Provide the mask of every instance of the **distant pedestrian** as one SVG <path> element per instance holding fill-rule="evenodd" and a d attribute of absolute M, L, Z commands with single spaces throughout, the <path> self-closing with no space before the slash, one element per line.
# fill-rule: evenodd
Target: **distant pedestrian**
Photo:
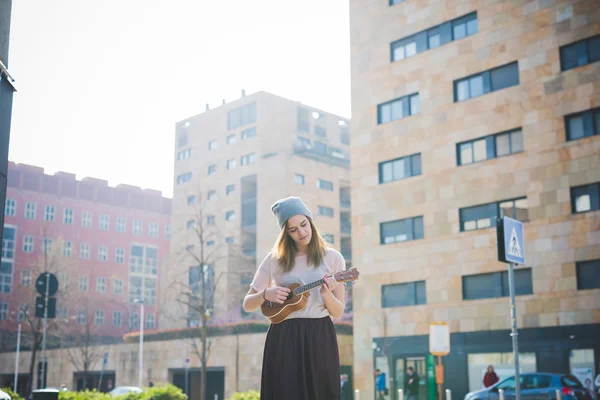
<path fill-rule="evenodd" d="M 499 378 L 495 372 L 493 366 L 491 365 L 487 367 L 487 371 L 484 377 L 483 382 L 485 388 L 492 386 L 498 382 Z"/>
<path fill-rule="evenodd" d="M 407 390 L 407 400 L 417 400 L 419 396 L 420 380 L 418 376 L 413 367 L 407 367 L 407 382 L 406 386 Z"/>
<path fill-rule="evenodd" d="M 380 369 L 376 369 L 375 372 L 376 380 L 376 384 L 377 400 L 385 400 L 384 396 L 387 395 L 386 378 L 386 374 L 380 371 Z"/>

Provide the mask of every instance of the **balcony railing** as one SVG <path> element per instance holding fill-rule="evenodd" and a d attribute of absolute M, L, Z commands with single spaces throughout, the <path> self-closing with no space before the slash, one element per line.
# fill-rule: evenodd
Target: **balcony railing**
<path fill-rule="evenodd" d="M 297 155 L 332 165 L 339 166 L 345 168 L 349 168 L 350 161 L 350 157 L 348 153 L 338 149 L 327 146 L 314 147 L 308 144 L 301 144 L 297 143 L 294 147 L 294 153 Z"/>

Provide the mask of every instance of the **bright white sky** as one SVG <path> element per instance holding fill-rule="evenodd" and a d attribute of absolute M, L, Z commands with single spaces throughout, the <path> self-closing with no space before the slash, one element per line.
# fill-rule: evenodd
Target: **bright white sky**
<path fill-rule="evenodd" d="M 43 167 L 50 174 L 60 170 L 77 174 L 78 179 L 88 176 L 108 180 L 110 186 L 124 183 L 160 190 L 167 196 L 172 196 L 174 123 L 203 111 L 207 102 L 216 107 L 224 99 L 231 100 L 239 97 L 243 87 L 248 94 L 263 90 L 350 118 L 350 69 L 348 0 L 58 0 L 13 0 L 9 70 L 16 80 L 9 160 Z"/>

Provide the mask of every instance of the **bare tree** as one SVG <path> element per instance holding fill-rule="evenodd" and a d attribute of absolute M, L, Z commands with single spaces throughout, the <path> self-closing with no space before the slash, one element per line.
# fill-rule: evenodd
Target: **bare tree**
<path fill-rule="evenodd" d="M 190 338 L 190 347 L 201 362 L 200 400 L 205 400 L 207 362 L 211 351 L 211 344 L 208 338 L 208 329 L 211 319 L 215 320 L 215 295 L 220 290 L 224 290 L 222 283 L 226 274 L 242 275 L 252 270 L 254 266 L 244 258 L 235 244 L 225 242 L 214 216 L 207 212 L 207 200 L 202 192 L 195 196 L 196 201 L 189 205 L 188 218 L 185 222 L 185 229 L 176 236 L 181 248 L 173 256 L 174 263 L 191 265 L 189 269 L 170 280 L 169 291 L 173 301 L 180 307 L 179 318 L 183 317 L 187 327 L 200 327 L 200 336 Z M 219 263 L 229 261 L 230 268 L 219 268 Z"/>

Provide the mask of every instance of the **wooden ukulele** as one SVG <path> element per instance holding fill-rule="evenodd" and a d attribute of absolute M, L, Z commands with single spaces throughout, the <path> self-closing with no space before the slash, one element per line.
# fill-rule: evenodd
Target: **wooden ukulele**
<path fill-rule="evenodd" d="M 291 290 L 285 302 L 281 304 L 269 301 L 265 301 L 261 307 L 262 314 L 272 323 L 276 324 L 283 321 L 293 312 L 303 310 L 307 305 L 310 294 L 309 291 L 324 284 L 324 278 L 305 285 L 296 283 L 286 286 Z M 341 282 L 354 281 L 358 279 L 359 273 L 355 267 L 351 269 L 339 272 L 333 276 L 336 281 Z"/>

